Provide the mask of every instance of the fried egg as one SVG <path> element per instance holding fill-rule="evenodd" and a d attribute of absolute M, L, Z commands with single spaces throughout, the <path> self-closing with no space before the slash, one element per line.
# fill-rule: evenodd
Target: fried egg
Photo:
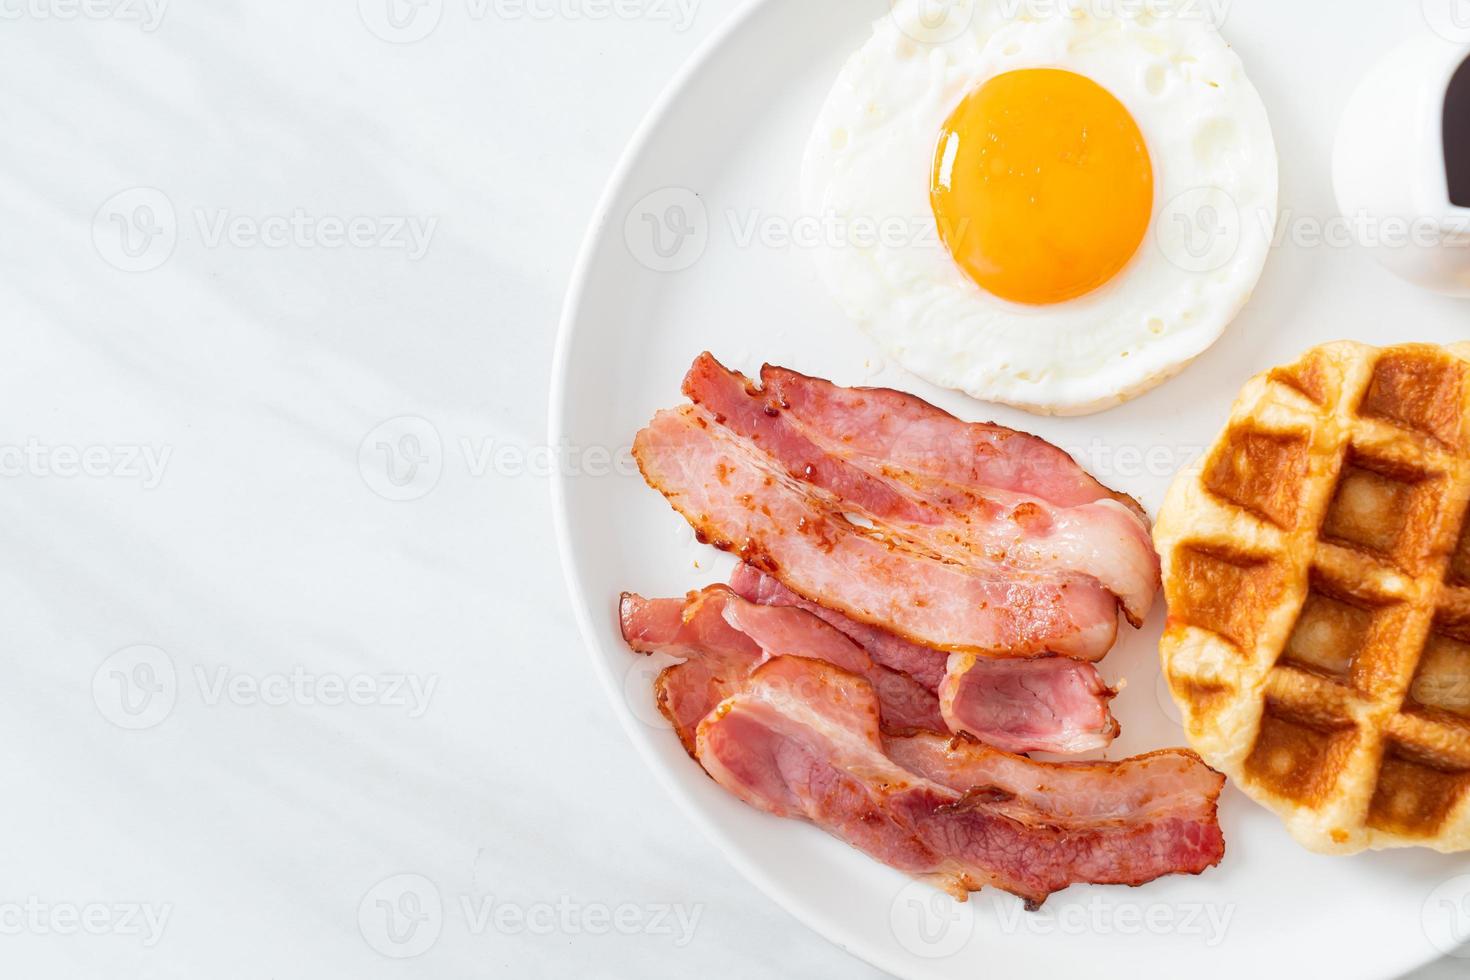
<path fill-rule="evenodd" d="M 897 362 L 934 384 L 1044 414 L 1084 414 L 1112 407 L 1170 378 L 1214 343 L 1247 302 L 1265 266 L 1277 218 L 1278 162 L 1267 112 L 1238 58 L 1211 24 L 1155 1 L 1133 16 L 1088 0 L 1057 0 L 1048 12 L 1015 0 L 952 0 L 942 29 L 936 31 L 933 0 L 895 0 L 893 14 L 877 22 L 872 39 L 847 62 L 818 119 L 803 165 L 803 206 L 846 234 L 830 236 L 818 252 L 821 277 L 836 300 Z"/>

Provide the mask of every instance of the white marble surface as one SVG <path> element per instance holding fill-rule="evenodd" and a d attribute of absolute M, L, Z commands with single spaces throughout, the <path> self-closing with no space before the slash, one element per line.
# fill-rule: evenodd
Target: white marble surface
<path fill-rule="evenodd" d="M 548 367 L 563 290 L 600 188 L 629 135 L 674 68 L 736 7 L 736 0 L 631 0 L 601 7 L 551 0 L 432 0 L 394 29 L 384 1 L 4 0 L 0 2 L 1 310 L 7 353 L 0 363 L 0 581 L 8 675 L 0 691 L 7 845 L 0 849 L 0 975 L 22 977 L 876 976 L 803 928 L 739 878 L 669 802 L 629 748 L 586 670 L 552 543 L 543 456 Z M 1423 976 L 1463 976 L 1464 961 Z"/>

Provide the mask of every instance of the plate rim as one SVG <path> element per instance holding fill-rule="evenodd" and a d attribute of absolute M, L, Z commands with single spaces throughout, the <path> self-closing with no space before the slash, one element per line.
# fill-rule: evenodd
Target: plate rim
<path fill-rule="evenodd" d="M 557 469 L 549 482 L 553 529 L 563 578 L 586 656 L 590 661 L 620 726 L 647 771 L 736 871 L 793 919 L 834 946 L 876 968 L 898 977 L 914 977 L 919 963 L 896 957 L 881 944 L 870 944 L 842 929 L 839 923 L 820 914 L 790 892 L 782 882 L 747 859 L 741 846 L 706 814 L 701 803 L 677 779 L 640 734 L 639 723 L 621 697 L 620 681 L 605 658 L 597 654 L 602 645 L 593 618 L 593 606 L 578 578 L 567 508 L 567 472 Z M 604 185 L 579 246 L 565 292 L 552 355 L 547 428 L 549 445 L 560 445 L 567 440 L 566 414 L 572 341 L 582 314 L 594 260 L 617 202 L 629 188 L 633 169 L 691 82 L 723 48 L 765 8 L 781 0 L 740 0 L 736 8 L 695 47 L 664 85 L 629 137 Z M 1409 974 L 1439 962 L 1444 958 L 1431 955 L 1406 967 Z"/>

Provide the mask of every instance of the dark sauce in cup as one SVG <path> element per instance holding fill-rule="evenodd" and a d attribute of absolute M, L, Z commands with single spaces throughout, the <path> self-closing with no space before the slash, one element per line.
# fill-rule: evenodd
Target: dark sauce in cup
<path fill-rule="evenodd" d="M 1458 68 L 1448 88 L 1445 104 L 1443 130 L 1450 201 L 1454 206 L 1470 208 L 1470 59 Z"/>

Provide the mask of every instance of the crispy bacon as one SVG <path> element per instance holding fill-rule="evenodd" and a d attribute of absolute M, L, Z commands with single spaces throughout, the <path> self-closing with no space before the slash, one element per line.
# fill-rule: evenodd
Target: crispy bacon
<path fill-rule="evenodd" d="M 949 763 L 960 749 L 933 750 L 930 740 L 918 740 L 908 767 L 888 756 L 880 730 L 878 700 L 868 682 L 824 663 L 784 656 L 765 663 L 697 726 L 696 757 L 715 780 L 747 803 L 769 813 L 806 820 L 897 869 L 936 880 L 959 896 L 988 885 L 1016 894 L 1035 909 L 1051 894 L 1079 882 L 1138 885 L 1172 873 L 1199 873 L 1220 862 L 1225 847 L 1214 811 L 1223 780 L 1187 753 L 1167 753 L 1123 763 L 1060 767 L 979 751 Z M 902 754 L 910 742 L 889 740 Z"/>
<path fill-rule="evenodd" d="M 1108 704 L 1117 694 L 1105 684 L 1095 667 L 1065 658 L 1041 658 L 1029 660 L 998 660 L 957 653 L 950 655 L 947 672 L 938 689 L 942 714 L 949 730 L 970 735 L 1006 751 L 1075 754 L 1106 748 L 1121 732 Z"/>
<path fill-rule="evenodd" d="M 1104 748 L 1116 737 L 1120 729 L 1108 706 L 1114 696 L 1094 666 L 1066 658 L 1010 659 L 979 658 L 964 654 L 946 655 L 861 624 L 805 600 L 760 571 L 742 563 L 731 576 L 730 586 L 747 600 L 766 605 L 797 607 L 817 616 L 859 643 L 878 663 L 909 674 L 937 693 L 948 730 L 968 734 L 1008 752 L 1023 753 L 1035 751 L 1072 754 Z"/>
<path fill-rule="evenodd" d="M 960 897 L 987 884 L 1020 895 L 1031 908 L 1074 882 L 1140 884 L 1170 873 L 1198 873 L 1218 863 L 1225 849 L 1215 811 L 1223 780 L 1191 753 L 1170 750 L 1119 763 L 1043 764 L 1010 752 L 1077 752 L 1106 746 L 1119 731 L 1108 706 L 1113 695 L 1089 661 L 1103 657 L 1116 639 L 1119 608 L 1137 627 L 1160 589 L 1145 513 L 1131 498 L 1107 490 L 1057 447 L 1001 426 L 967 424 L 912 396 L 879 389 L 846 389 L 768 365 L 758 385 L 704 355 L 696 361 L 683 386 L 693 404 L 657 414 L 633 445 L 643 475 L 695 529 L 698 538 L 743 560 L 729 587 L 714 586 L 680 600 L 621 599 L 622 633 L 633 650 L 675 657 L 656 682 L 658 702 L 688 751 L 730 792 L 766 812 L 807 820 L 896 868 L 936 881 Z"/>
<path fill-rule="evenodd" d="M 1184 816 L 1211 821 L 1225 778 L 1206 766 L 1194 752 L 1182 749 L 1163 750 L 1119 762 L 1043 763 L 1021 758 L 969 740 L 925 734 L 898 737 L 884 735 L 884 752 L 901 767 L 962 793 L 978 786 L 991 786 L 1012 794 L 1036 808 L 1079 821 L 1167 815 Z"/>
<path fill-rule="evenodd" d="M 1084 474 L 1066 455 L 1038 439 L 992 426 L 970 427 L 907 395 L 861 390 L 838 397 L 836 386 L 767 366 L 765 373 L 774 383 L 765 391 L 705 353 L 696 360 L 683 385 L 684 393 L 734 433 L 753 442 L 830 509 L 857 514 L 947 560 L 974 567 L 990 566 L 1097 583 L 1114 594 L 1135 626 L 1142 623 L 1159 589 L 1159 565 L 1145 521 Z M 965 444 L 969 482 L 954 482 L 956 464 L 933 461 L 927 449 L 915 456 L 907 441 L 916 428 L 920 446 L 934 441 L 921 430 L 934 430 Z M 1063 507 L 1025 490 L 1025 479 L 1043 484 L 1042 475 L 1070 482 L 1055 494 L 1081 502 Z M 866 425 L 880 433 L 875 447 L 863 441 Z M 884 441 L 881 434 L 900 422 L 905 428 Z M 868 408 L 822 409 L 839 401 Z M 787 408 L 791 399 L 808 410 L 803 416 Z M 906 469 L 905 462 L 916 459 L 917 470 Z"/>
<path fill-rule="evenodd" d="M 865 649 L 874 660 L 888 667 L 908 674 L 932 690 L 937 690 L 946 673 L 949 654 L 915 644 L 878 628 L 857 622 L 839 613 L 804 599 L 786 587 L 777 579 L 748 564 L 740 563 L 729 580 L 732 589 L 749 601 L 763 605 L 790 606 L 802 609 L 822 619 L 848 636 Z"/>
<path fill-rule="evenodd" d="M 966 423 L 915 396 L 889 389 L 845 388 L 783 368 L 767 365 L 761 371 L 762 388 L 830 451 L 848 458 L 863 458 L 948 484 L 957 491 L 996 489 L 1034 495 L 1061 507 L 1076 507 L 1103 500 L 1116 500 L 1146 522 L 1143 510 L 1133 498 L 1106 489 L 1060 449 L 1035 436 L 992 424 Z"/>
<path fill-rule="evenodd" d="M 885 730 L 893 732 L 945 731 L 935 694 L 910 677 L 875 664 L 861 648 L 824 622 L 799 609 L 761 606 L 747 602 L 725 586 L 713 586 L 682 599 L 649 600 L 633 594 L 622 596 L 619 612 L 624 639 L 636 652 L 668 654 L 684 661 L 662 672 L 655 683 L 656 701 L 692 754 L 695 726 L 722 700 L 734 693 L 755 668 L 769 658 L 792 655 L 830 663 L 867 680 L 879 696 Z"/>
<path fill-rule="evenodd" d="M 1107 653 L 1117 634 L 1116 600 L 1107 591 L 1091 583 L 1009 571 L 992 564 L 960 565 L 879 529 L 869 528 L 815 502 L 808 487 L 796 480 L 749 440 L 738 437 L 702 408 L 687 406 L 660 413 L 635 441 L 634 452 L 647 483 L 661 491 L 703 539 L 772 574 L 801 595 L 858 622 L 883 628 L 919 644 L 947 651 L 1025 657 L 1051 652 L 1095 661 Z"/>

